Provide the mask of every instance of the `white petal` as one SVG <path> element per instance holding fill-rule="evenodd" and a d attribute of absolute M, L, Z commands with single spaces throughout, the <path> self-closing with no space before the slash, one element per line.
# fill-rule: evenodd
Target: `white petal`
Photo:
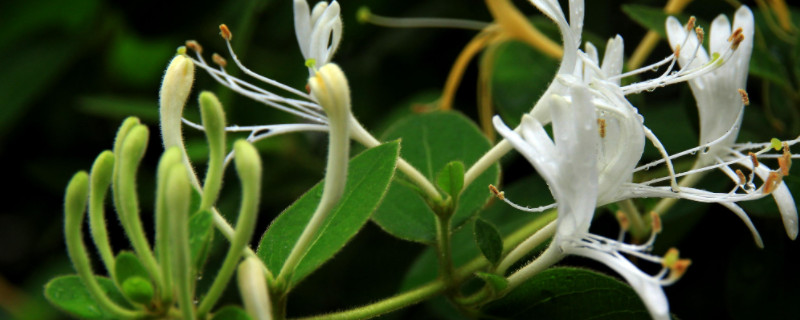
<path fill-rule="evenodd" d="M 623 67 L 624 44 L 621 36 L 617 34 L 617 36 L 608 40 L 605 52 L 603 56 L 602 67 L 601 67 L 604 72 L 606 77 L 612 77 L 621 74 Z M 613 81 L 616 85 L 620 85 L 620 78 Z"/>
<path fill-rule="evenodd" d="M 745 224 L 751 232 L 752 235 L 756 244 L 760 248 L 764 248 L 764 244 L 762 239 L 759 233 L 753 224 L 751 220 L 744 210 L 736 204 L 729 202 L 721 202 L 720 204 L 724 206 L 736 214 Z"/>
<path fill-rule="evenodd" d="M 668 38 L 669 45 L 674 50 L 677 46 L 683 42 L 686 36 L 686 32 L 683 25 L 674 17 L 671 16 L 667 18 L 666 22 L 666 31 Z"/>
<path fill-rule="evenodd" d="M 294 7 L 293 5 L 294 15 L 295 31 L 298 44 L 305 59 L 309 59 L 309 50 L 311 34 L 311 25 L 309 8 L 306 0 L 294 0 Z"/>
<path fill-rule="evenodd" d="M 709 50 L 712 54 L 716 53 L 723 54 L 731 45 L 731 43 L 727 41 L 731 34 L 731 26 L 729 20 L 724 14 L 720 14 L 711 23 L 709 43 Z"/>
<path fill-rule="evenodd" d="M 641 271 L 629 261 L 617 253 L 612 254 L 589 248 L 572 248 L 568 247 L 564 249 L 566 253 L 578 255 L 593 259 L 604 264 L 616 272 L 623 277 L 640 297 L 653 318 L 657 320 L 665 320 L 670 319 L 668 302 L 665 294 L 659 282 L 653 277 Z"/>

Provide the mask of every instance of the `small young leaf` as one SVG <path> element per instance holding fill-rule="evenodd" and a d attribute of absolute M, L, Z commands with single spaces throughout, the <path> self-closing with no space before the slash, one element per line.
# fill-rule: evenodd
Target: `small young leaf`
<path fill-rule="evenodd" d="M 475 220 L 474 235 L 478 247 L 487 259 L 494 264 L 500 261 L 501 256 L 502 258 L 503 244 L 502 239 L 497 230 L 493 225 L 486 221 L 480 218 Z"/>
<path fill-rule="evenodd" d="M 402 139 L 402 156 L 431 181 L 451 162 L 458 161 L 468 167 L 479 159 L 490 147 L 490 143 L 473 122 L 458 112 L 431 112 L 411 115 L 395 123 L 384 135 L 383 140 Z M 398 238 L 426 243 L 432 242 L 435 237 L 435 221 L 433 212 L 414 187 L 403 180 L 398 179 L 392 185 L 387 196 L 373 215 L 373 219 L 380 227 Z M 474 180 L 470 185 L 463 189 L 457 201 L 454 205 L 455 209 L 452 219 L 452 229 L 459 228 L 485 204 L 490 195 L 486 190 L 487 185 L 496 184 L 499 179 L 499 165 L 493 165 Z M 414 220 L 410 225 L 408 219 Z"/>
<path fill-rule="evenodd" d="M 508 280 L 500 275 L 490 273 L 482 272 L 476 272 L 476 276 L 480 278 L 490 285 L 495 292 L 503 291 L 508 285 Z"/>
<path fill-rule="evenodd" d="M 490 303 L 481 309 L 486 316 L 493 318 L 518 319 L 650 319 L 650 315 L 640 299 L 630 286 L 614 278 L 589 270 L 573 268 L 551 268 L 540 273 L 516 288 L 503 298 Z"/>
<path fill-rule="evenodd" d="M 394 141 L 367 150 L 349 161 L 348 177 L 342 198 L 325 221 L 318 237 L 296 268 L 291 280 L 290 286 L 296 284 L 331 258 L 360 230 L 385 194 L 393 176 L 399 151 L 399 143 Z M 291 250 L 310 219 L 320 200 L 323 183 L 320 182 L 277 217 L 262 237 L 257 253 L 271 271 L 276 272 L 281 269 Z"/>
<path fill-rule="evenodd" d="M 234 306 L 227 306 L 222 308 L 215 312 L 214 312 L 213 316 L 210 320 L 251 320 L 252 318 L 242 309 L 238 307 Z"/>
<path fill-rule="evenodd" d="M 60 309 L 76 317 L 86 319 L 115 319 L 114 315 L 107 312 L 96 303 L 77 275 L 70 275 L 66 276 L 61 276 L 50 280 L 45 287 L 45 296 L 48 301 Z M 130 305 L 110 279 L 97 276 L 96 279 L 102 289 L 112 301 L 121 306 L 130 307 Z"/>
<path fill-rule="evenodd" d="M 452 161 L 445 166 L 439 173 L 437 177 L 437 183 L 440 188 L 448 194 L 452 196 L 457 201 L 459 193 L 463 187 L 465 170 L 464 165 L 461 161 Z"/>
<path fill-rule="evenodd" d="M 150 281 L 146 278 L 136 276 L 125 279 L 121 286 L 122 290 L 126 297 L 137 303 L 147 305 L 152 299 L 155 291 Z"/>

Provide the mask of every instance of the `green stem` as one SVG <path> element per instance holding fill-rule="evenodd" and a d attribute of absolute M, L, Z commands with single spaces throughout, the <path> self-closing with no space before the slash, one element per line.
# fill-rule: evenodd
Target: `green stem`
<path fill-rule="evenodd" d="M 501 275 L 504 275 L 507 269 L 515 263 L 533 251 L 537 247 L 549 239 L 555 234 L 556 226 L 556 222 L 552 220 L 547 225 L 540 229 L 517 246 L 505 256 L 503 260 L 498 265 L 496 272 Z"/>
<path fill-rule="evenodd" d="M 332 320 L 366 319 L 374 317 L 412 305 L 440 294 L 447 288 L 444 281 L 437 280 L 410 291 L 398 295 L 372 304 L 345 311 L 316 316 L 301 318 L 303 320 L 323 320 L 321 319 Z"/>
<path fill-rule="evenodd" d="M 450 213 L 444 213 L 446 214 L 437 215 L 436 219 L 437 239 L 437 256 L 440 268 L 440 276 L 446 284 L 453 284 L 453 276 L 454 270 L 453 265 L 451 245 L 451 236 L 450 225 L 452 214 Z"/>
<path fill-rule="evenodd" d="M 442 197 L 433 183 L 429 180 L 420 172 L 405 160 L 399 157 L 396 168 L 402 172 L 421 189 L 424 194 L 435 203 L 439 203 L 442 201 Z M 369 133 L 352 115 L 350 118 L 350 132 L 352 139 L 369 148 L 376 147 L 382 143 Z"/>
<path fill-rule="evenodd" d="M 445 292 L 448 288 L 447 283 L 441 278 L 423 285 L 416 289 L 367 305 L 349 310 L 311 317 L 301 318 L 305 320 L 340 319 L 368 319 L 418 303 Z M 528 223 L 511 234 L 504 239 L 504 250 L 516 246 L 534 232 L 541 229 L 556 218 L 556 213 L 554 209 L 540 218 Z M 490 266 L 490 262 L 484 256 L 480 255 L 453 271 L 453 283 L 460 283 L 472 276 L 474 272 Z M 280 302 L 274 305 L 279 306 Z"/>

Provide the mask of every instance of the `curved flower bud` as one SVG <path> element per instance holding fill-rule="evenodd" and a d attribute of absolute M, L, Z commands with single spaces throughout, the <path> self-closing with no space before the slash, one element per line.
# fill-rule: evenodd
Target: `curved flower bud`
<path fill-rule="evenodd" d="M 175 146 L 183 146 L 183 141 L 181 130 L 181 123 L 182 113 L 193 83 L 194 77 L 194 64 L 189 58 L 182 54 L 178 54 L 171 61 L 165 73 L 159 95 L 161 132 L 165 149 Z"/>

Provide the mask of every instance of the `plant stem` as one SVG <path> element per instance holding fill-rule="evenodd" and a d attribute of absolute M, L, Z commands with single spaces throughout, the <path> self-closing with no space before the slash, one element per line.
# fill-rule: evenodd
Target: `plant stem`
<path fill-rule="evenodd" d="M 464 183 L 463 188 L 466 189 L 472 182 L 492 165 L 500 160 L 507 153 L 512 150 L 512 146 L 507 140 L 503 139 L 493 147 L 468 169 L 464 177 Z"/>
<path fill-rule="evenodd" d="M 397 168 L 401 171 L 422 190 L 425 195 L 435 203 L 438 203 L 442 201 L 442 197 L 432 182 L 428 180 L 425 176 L 405 160 L 403 158 L 399 158 L 397 162 Z M 351 138 L 367 147 L 376 147 L 382 143 L 369 133 L 352 115 L 350 118 L 350 130 Z"/>
<path fill-rule="evenodd" d="M 437 259 L 439 263 L 440 270 L 439 270 L 441 279 L 447 284 L 453 284 L 453 266 L 451 244 L 451 238 L 450 225 L 452 213 L 446 213 L 437 215 L 436 219 L 437 239 Z"/>

